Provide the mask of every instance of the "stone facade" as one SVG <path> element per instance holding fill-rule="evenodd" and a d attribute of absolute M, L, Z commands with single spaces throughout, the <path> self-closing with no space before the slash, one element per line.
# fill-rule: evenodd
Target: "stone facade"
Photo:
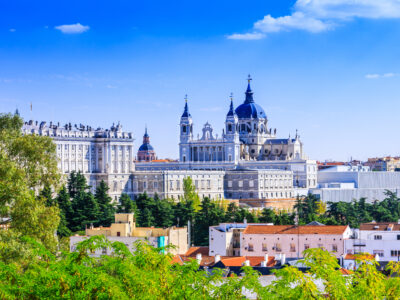
<path fill-rule="evenodd" d="M 110 195 L 116 200 L 122 192 L 128 192 L 130 190 L 129 181 L 130 174 L 134 171 L 133 138 L 131 132 L 123 132 L 120 124 L 114 125 L 109 129 L 105 129 L 99 128 L 95 129 L 89 126 L 66 124 L 63 127 L 58 124 L 42 122 L 40 124 L 31 120 L 25 123 L 22 129 L 23 134 L 34 134 L 51 137 L 56 145 L 57 156 L 59 160 L 58 165 L 61 172 L 67 174 L 74 171 L 83 173 L 94 191 L 99 182 L 103 180 L 110 186 Z"/>

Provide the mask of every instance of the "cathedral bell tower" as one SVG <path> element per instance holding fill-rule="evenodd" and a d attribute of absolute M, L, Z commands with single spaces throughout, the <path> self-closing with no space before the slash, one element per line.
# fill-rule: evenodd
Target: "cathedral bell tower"
<path fill-rule="evenodd" d="M 192 140 L 193 138 L 193 124 L 191 115 L 189 112 L 187 100 L 187 94 L 185 97 L 185 104 L 184 111 L 181 117 L 180 124 L 180 142 L 182 143 L 186 143 Z"/>
<path fill-rule="evenodd" d="M 188 162 L 191 160 L 190 149 L 190 143 L 193 139 L 193 125 L 192 118 L 189 112 L 187 100 L 187 94 L 185 97 L 185 104 L 184 111 L 181 117 L 180 124 L 180 142 L 179 146 L 180 152 L 180 161 L 183 162 Z"/>
<path fill-rule="evenodd" d="M 225 126 L 225 137 L 227 141 L 232 142 L 239 142 L 238 123 L 238 117 L 234 109 L 233 102 L 233 96 L 231 92 L 230 99 L 230 107 L 226 117 Z"/>

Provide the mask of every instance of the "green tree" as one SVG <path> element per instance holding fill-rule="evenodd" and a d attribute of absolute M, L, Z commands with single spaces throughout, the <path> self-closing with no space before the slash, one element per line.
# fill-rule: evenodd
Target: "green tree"
<path fill-rule="evenodd" d="M 120 197 L 118 206 L 117 207 L 117 212 L 120 213 L 135 213 L 137 209 L 135 202 L 130 198 L 128 194 L 124 193 L 122 193 Z"/>
<path fill-rule="evenodd" d="M 197 212 L 195 217 L 194 232 L 194 241 L 195 245 L 204 246 L 208 245 L 209 241 L 209 226 L 217 225 L 224 220 L 224 212 L 222 208 L 212 201 L 206 196 L 201 203 L 201 209 Z"/>
<path fill-rule="evenodd" d="M 59 217 L 59 212 L 57 207 L 47 207 L 46 202 L 36 193 L 44 187 L 48 187 L 53 190 L 57 190 L 60 179 L 60 175 L 57 168 L 57 161 L 55 145 L 49 137 L 45 137 L 33 135 L 22 135 L 21 129 L 23 122 L 17 115 L 4 114 L 0 114 L 0 217 L 11 217 L 11 234 L 15 236 L 24 235 L 29 235 L 35 238 L 53 251 L 55 250 L 57 241 L 53 234 L 58 227 Z"/>
<path fill-rule="evenodd" d="M 196 210 L 198 210 L 200 205 L 200 198 L 196 191 L 196 188 L 191 177 L 188 176 L 183 179 L 183 183 L 184 197 L 183 197 L 185 201 L 190 201 L 192 202 L 195 209 Z"/>
<path fill-rule="evenodd" d="M 172 226 L 174 222 L 174 213 L 173 204 L 166 199 L 160 199 L 157 194 L 155 194 L 154 199 L 154 212 L 155 226 L 164 228 Z"/>
<path fill-rule="evenodd" d="M 274 209 L 264 208 L 261 214 L 261 217 L 259 218 L 260 222 L 265 223 L 275 223 L 276 215 Z"/>
<path fill-rule="evenodd" d="M 60 223 L 58 227 L 57 232 L 60 237 L 66 237 L 71 235 L 71 229 L 70 231 L 71 226 L 70 221 L 72 219 L 73 215 L 70 197 L 65 186 L 63 186 L 60 191 L 57 197 L 56 196 L 56 201 L 60 210 Z"/>
<path fill-rule="evenodd" d="M 108 227 L 110 226 L 114 219 L 114 215 L 116 211 L 116 209 L 113 203 L 112 204 L 112 199 L 108 194 L 108 192 L 109 188 L 106 183 L 102 180 L 96 189 L 95 198 L 99 206 L 99 218 L 95 225 L 99 225 L 103 226 Z"/>

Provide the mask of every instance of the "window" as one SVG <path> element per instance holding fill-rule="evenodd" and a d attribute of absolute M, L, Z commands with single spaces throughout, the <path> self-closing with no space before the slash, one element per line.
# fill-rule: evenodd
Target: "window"
<path fill-rule="evenodd" d="M 239 188 L 242 188 L 243 186 L 243 181 L 240 180 L 238 183 Z"/>
<path fill-rule="evenodd" d="M 310 248 L 310 245 L 309 244 L 305 244 L 304 246 L 304 250 L 306 250 Z"/>
<path fill-rule="evenodd" d="M 294 243 L 291 243 L 290 246 L 290 252 L 296 252 L 296 247 Z"/>
<path fill-rule="evenodd" d="M 374 240 L 382 240 L 382 236 L 380 235 L 374 235 Z"/>
<path fill-rule="evenodd" d="M 268 244 L 264 243 L 262 245 L 262 251 L 268 251 L 267 245 Z"/>
<path fill-rule="evenodd" d="M 143 183 L 143 189 L 147 189 L 147 183 L 145 180 Z"/>
<path fill-rule="evenodd" d="M 282 250 L 281 244 L 280 243 L 276 243 L 274 247 L 274 250 L 277 252 L 281 252 Z"/>
<path fill-rule="evenodd" d="M 248 250 L 249 252 L 253 252 L 254 250 L 254 245 L 251 243 L 249 243 L 248 246 Z"/>
<path fill-rule="evenodd" d="M 394 257 L 399 257 L 400 255 L 400 250 L 391 250 L 391 256 Z"/>
<path fill-rule="evenodd" d="M 158 182 L 155 181 L 153 184 L 153 188 L 156 189 L 158 188 Z"/>
<path fill-rule="evenodd" d="M 337 252 L 338 250 L 338 248 L 336 244 L 333 244 L 332 247 L 332 252 Z"/>
<path fill-rule="evenodd" d="M 228 124 L 228 131 L 231 132 L 232 130 L 232 125 L 230 124 Z"/>
<path fill-rule="evenodd" d="M 400 235 L 397 235 L 397 240 L 400 240 Z"/>
<path fill-rule="evenodd" d="M 231 188 L 232 188 L 232 181 L 228 181 L 228 187 Z"/>
<path fill-rule="evenodd" d="M 178 180 L 177 179 L 176 184 L 177 190 L 180 190 L 180 181 Z"/>
<path fill-rule="evenodd" d="M 318 248 L 322 248 L 320 249 L 324 248 L 323 245 L 324 244 L 318 244 Z"/>
<path fill-rule="evenodd" d="M 121 233 L 119 232 L 117 232 L 117 236 L 121 236 Z"/>
<path fill-rule="evenodd" d="M 378 255 L 380 257 L 384 257 L 384 250 L 373 250 L 373 254 L 374 256 Z"/>
<path fill-rule="evenodd" d="M 254 187 L 254 183 L 253 180 L 250 180 L 249 183 L 249 187 Z"/>
<path fill-rule="evenodd" d="M 183 132 L 186 133 L 186 126 L 183 126 L 182 129 Z"/>

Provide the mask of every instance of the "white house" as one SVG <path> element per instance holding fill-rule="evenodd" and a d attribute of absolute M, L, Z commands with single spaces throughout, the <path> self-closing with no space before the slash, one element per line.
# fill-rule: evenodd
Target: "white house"
<path fill-rule="evenodd" d="M 361 224 L 359 230 L 355 230 L 354 238 L 345 241 L 346 252 L 347 254 L 368 253 L 375 256 L 378 255 L 380 261 L 396 261 L 400 260 L 400 219 L 399 222 L 392 222 L 378 223 L 374 222 Z"/>

